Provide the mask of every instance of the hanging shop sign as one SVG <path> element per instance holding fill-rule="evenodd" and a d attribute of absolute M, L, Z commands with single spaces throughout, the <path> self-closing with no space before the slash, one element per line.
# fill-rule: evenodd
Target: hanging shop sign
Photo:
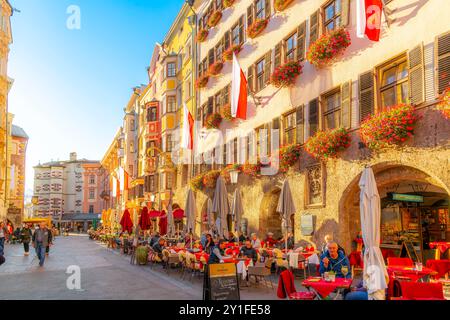
<path fill-rule="evenodd" d="M 424 201 L 424 197 L 419 195 L 400 194 L 398 193 L 390 193 L 390 198 L 395 201 L 411 202 L 418 203 L 423 203 Z"/>

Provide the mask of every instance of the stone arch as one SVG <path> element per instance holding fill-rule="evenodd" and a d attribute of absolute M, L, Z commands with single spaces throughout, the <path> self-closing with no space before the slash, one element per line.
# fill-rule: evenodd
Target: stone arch
<path fill-rule="evenodd" d="M 270 189 L 265 193 L 261 202 L 260 208 L 259 221 L 259 232 L 261 236 L 265 236 L 267 232 L 274 232 L 274 238 L 282 237 L 282 225 L 280 215 L 276 211 L 276 210 L 281 192 L 280 188 L 275 186 Z"/>
<path fill-rule="evenodd" d="M 419 166 L 397 162 L 383 162 L 372 165 L 381 199 L 385 197 L 387 192 L 395 192 L 395 187 L 399 188 L 401 185 L 411 181 L 430 185 L 433 190 L 448 195 L 450 194 L 450 188 L 442 180 L 428 172 Z M 340 228 L 338 240 L 349 251 L 352 241 L 360 229 L 359 204 L 359 182 L 364 169 L 362 168 L 358 174 L 354 177 L 344 190 L 341 196 L 339 204 L 339 222 Z"/>

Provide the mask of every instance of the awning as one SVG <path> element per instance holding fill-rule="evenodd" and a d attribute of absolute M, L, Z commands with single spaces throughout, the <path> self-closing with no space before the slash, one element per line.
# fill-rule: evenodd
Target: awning
<path fill-rule="evenodd" d="M 173 215 L 174 219 L 183 219 L 185 216 L 185 211 L 179 208 L 173 211 Z"/>
<path fill-rule="evenodd" d="M 152 219 L 157 218 L 161 216 L 161 212 L 159 211 L 153 210 L 149 212 L 149 217 Z"/>

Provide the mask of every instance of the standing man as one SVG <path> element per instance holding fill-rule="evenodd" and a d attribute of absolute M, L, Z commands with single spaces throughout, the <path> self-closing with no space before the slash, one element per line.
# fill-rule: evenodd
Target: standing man
<path fill-rule="evenodd" d="M 4 223 L 0 221 L 0 256 L 4 256 L 4 249 L 5 241 L 7 233 L 7 230 Z"/>
<path fill-rule="evenodd" d="M 39 267 L 43 267 L 45 260 L 46 252 L 46 248 L 49 244 L 49 230 L 48 230 L 45 222 L 41 222 L 39 227 L 34 233 L 32 238 L 33 242 L 33 246 L 35 249 L 40 262 L 39 263 Z"/>
<path fill-rule="evenodd" d="M 32 232 L 28 224 L 24 224 L 24 225 L 21 231 L 20 232 L 20 236 L 23 244 L 24 250 L 24 256 L 28 256 L 29 254 L 29 245 L 31 241 L 32 236 Z"/>

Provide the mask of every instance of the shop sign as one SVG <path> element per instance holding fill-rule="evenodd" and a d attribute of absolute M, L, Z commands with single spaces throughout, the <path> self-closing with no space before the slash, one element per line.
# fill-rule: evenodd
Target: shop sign
<path fill-rule="evenodd" d="M 402 194 L 396 193 L 392 193 L 391 196 L 392 196 L 392 200 L 398 201 L 409 202 L 423 203 L 424 201 L 424 197 L 422 196 L 416 195 Z"/>

